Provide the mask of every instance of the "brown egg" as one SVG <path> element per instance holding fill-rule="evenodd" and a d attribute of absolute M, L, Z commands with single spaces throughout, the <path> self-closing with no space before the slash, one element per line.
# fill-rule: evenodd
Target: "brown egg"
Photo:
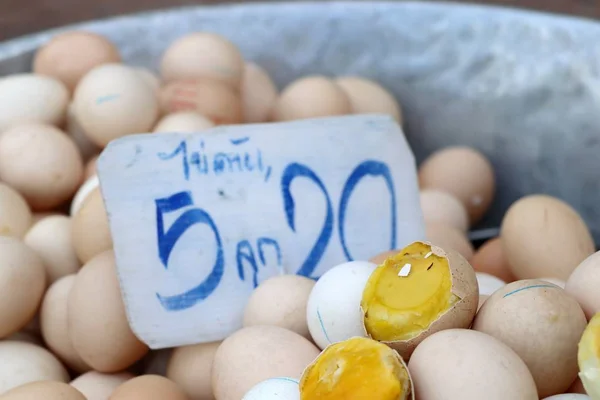
<path fill-rule="evenodd" d="M 83 394 L 76 389 L 63 382 L 45 380 L 43 381 L 32 382 L 18 387 L 6 393 L 2 396 L 2 400 L 82 400 L 86 400 Z"/>
<path fill-rule="evenodd" d="M 278 96 L 278 90 L 274 83 L 266 71 L 261 67 L 255 63 L 247 62 L 245 66 L 241 89 L 241 96 L 243 105 L 244 119 L 245 123 L 257 123 L 266 122 L 269 118 L 272 107 Z"/>
<path fill-rule="evenodd" d="M 596 252 L 581 262 L 571 274 L 566 283 L 565 288 L 566 292 L 576 299 L 582 308 L 589 321 L 596 313 L 600 312 L 600 252 Z"/>
<path fill-rule="evenodd" d="M 196 32 L 184 36 L 173 42 L 163 55 L 161 62 L 161 72 L 163 79 L 167 82 L 199 78 L 206 78 L 223 83 L 238 91 L 242 79 L 244 64 L 243 58 L 238 48 L 227 39 L 217 34 L 202 32 Z"/>
<path fill-rule="evenodd" d="M 98 146 L 103 147 L 113 140 L 127 135 L 149 132 L 160 114 L 157 96 L 153 88 L 147 84 L 135 69 L 119 64 L 104 64 L 93 69 L 82 78 L 75 91 L 73 99 L 74 109 L 77 119 L 88 138 Z"/>
<path fill-rule="evenodd" d="M 94 257 L 104 251 L 112 248 L 112 239 L 107 215 L 101 193 L 99 188 L 96 188 L 86 197 L 77 213 L 73 216 L 72 223 L 72 238 L 75 251 L 79 259 L 82 263 L 86 263 Z"/>
<path fill-rule="evenodd" d="M 26 233 L 32 224 L 32 212 L 24 197 L 9 186 L 0 182 L 0 236 L 10 236 L 18 238 L 22 238 Z"/>
<path fill-rule="evenodd" d="M 319 351 L 313 344 L 303 337 L 295 333 L 279 327 L 271 326 L 253 326 L 239 330 L 225 340 L 218 348 L 214 359 L 212 373 L 212 387 L 216 399 L 223 400 L 238 400 L 257 383 L 269 378 L 284 376 L 294 379 L 299 379 L 303 371 L 318 355 Z"/>
<path fill-rule="evenodd" d="M 336 79 L 336 83 L 344 90 L 350 100 L 354 114 L 368 114 L 372 113 L 387 114 L 393 117 L 398 123 L 402 124 L 402 114 L 400 106 L 392 94 L 379 84 L 371 80 L 363 78 L 350 76 Z"/>
<path fill-rule="evenodd" d="M 477 223 L 488 209 L 493 199 L 495 188 L 494 172 L 490 163 L 483 154 L 474 149 L 466 147 L 449 147 L 438 151 L 429 156 L 419 167 L 419 182 L 422 189 L 436 189 L 450 193 L 460 200 L 467 209 L 471 224 Z"/>
<path fill-rule="evenodd" d="M 316 281 L 297 275 L 284 275 L 271 278 L 263 282 L 254 290 L 249 299 L 244 312 L 243 326 L 266 325 L 278 326 L 295 332 L 311 340 L 307 323 L 306 310 L 309 295 Z"/>
<path fill-rule="evenodd" d="M 168 84 L 161 89 L 160 100 L 162 110 L 166 114 L 185 111 L 194 111 L 210 119 L 214 124 L 219 125 L 236 124 L 242 122 L 243 117 L 241 100 L 239 94 L 225 84 L 220 82 L 207 79 L 194 79 L 196 80 L 175 81 Z"/>
<path fill-rule="evenodd" d="M 81 183 L 83 175 L 83 163 L 78 150 L 73 141 L 63 132 L 52 126 L 33 123 L 29 123 L 16 126 L 4 132 L 0 137 L 0 179 L 21 193 L 26 199 L 32 208 L 38 210 L 48 210 L 59 206 L 73 195 Z"/>
<path fill-rule="evenodd" d="M 40 312 L 41 332 L 47 347 L 70 368 L 80 373 L 91 369 L 81 358 L 72 346 L 70 335 L 68 328 L 68 298 L 76 277 L 75 275 L 69 275 L 63 277 L 50 286 L 44 297 Z"/>
<path fill-rule="evenodd" d="M 505 214 L 501 227 L 501 235 L 505 253 L 514 276 L 519 279 L 528 279 L 546 277 L 554 277 L 563 280 L 567 280 L 572 272 L 580 263 L 595 251 L 593 239 L 584 221 L 575 210 L 561 200 L 545 195 L 532 195 L 523 198 L 514 203 Z"/>
<path fill-rule="evenodd" d="M 479 311 L 482 306 L 485 302 L 490 296 L 491 295 L 480 294 L 479 297 L 479 299 L 477 311 Z"/>
<path fill-rule="evenodd" d="M 142 399 L 147 400 L 188 400 L 189 398 L 177 384 L 166 378 L 156 375 L 143 375 L 129 380 L 117 387 L 109 398 L 111 400 L 138 400 Z"/>
<path fill-rule="evenodd" d="M 132 374 L 126 373 L 106 374 L 94 371 L 90 371 L 78 377 L 69 384 L 77 389 L 84 395 L 87 400 L 108 400 L 110 396 L 117 387 L 134 377 Z"/>
<path fill-rule="evenodd" d="M 586 394 L 586 391 L 580 378 L 577 378 L 573 384 L 571 386 L 568 391 L 568 393 L 573 393 Z"/>
<path fill-rule="evenodd" d="M 0 295 L 2 299 L 0 303 L 0 339 L 20 330 L 33 318 L 40 305 L 46 287 L 45 272 L 43 264 L 39 256 L 20 241 L 14 238 L 0 236 Z"/>
<path fill-rule="evenodd" d="M 84 174 L 84 180 L 86 180 L 97 174 L 97 165 L 98 155 L 96 155 L 91 158 L 88 161 L 85 167 Z"/>
<path fill-rule="evenodd" d="M 577 359 L 577 350 L 579 341 L 587 324 L 586 318 L 578 303 L 563 290 L 555 285 L 539 280 L 523 280 L 511 283 L 498 290 L 483 304 L 473 323 L 473 329 L 495 337 L 513 349 L 527 365 L 536 383 L 538 392 L 541 398 L 565 392 L 577 377 L 578 370 Z"/>
<path fill-rule="evenodd" d="M 432 189 L 420 190 L 420 205 L 423 213 L 424 219 L 426 223 L 436 223 L 451 226 L 463 232 L 467 232 L 469 228 L 469 218 L 465 207 L 458 199 L 449 193 Z"/>
<path fill-rule="evenodd" d="M 474 251 L 472 244 L 466 236 L 465 233 L 453 227 L 436 223 L 428 223 L 426 226 L 426 236 L 429 241 L 438 246 L 443 248 L 452 249 L 460 253 L 465 259 L 469 260 L 473 257 Z"/>
<path fill-rule="evenodd" d="M 71 231 L 72 225 L 70 217 L 59 215 L 46 217 L 34 225 L 29 231 L 25 237 L 24 242 L 41 257 L 46 269 L 47 283 L 49 284 L 64 276 L 75 273 L 79 270 L 80 264 L 73 246 Z"/>
<path fill-rule="evenodd" d="M 36 52 L 33 63 L 33 71 L 38 74 L 50 76 L 61 81 L 72 91 L 83 76 L 97 65 L 120 62 L 121 58 L 117 49 L 107 38 L 91 32 L 77 31 L 71 31 L 56 35 Z"/>
<path fill-rule="evenodd" d="M 183 111 L 169 114 L 164 117 L 158 122 L 153 131 L 156 133 L 167 132 L 188 133 L 192 133 L 206 130 L 214 127 L 214 123 L 209 119 L 194 111 Z"/>
<path fill-rule="evenodd" d="M 471 260 L 471 264 L 476 271 L 486 273 L 495 276 L 508 283 L 513 282 L 515 278 L 512 273 L 506 257 L 504 253 L 504 249 L 500 238 L 493 238 L 484 243 L 475 253 Z"/>
<path fill-rule="evenodd" d="M 166 376 L 180 386 L 190 399 L 197 400 L 214 400 L 211 384 L 211 371 L 215 354 L 221 342 L 212 342 L 188 346 L 180 347 L 174 350 L 167 367 L 167 372 Z"/>
<path fill-rule="evenodd" d="M 414 352 L 408 364 L 416 392 L 416 398 L 420 400 L 445 400 L 454 399 L 477 400 L 481 399 L 490 400 L 538 400 L 535 383 L 526 365 L 512 349 L 493 337 L 483 333 L 466 329 L 449 329 L 434 334 L 421 343 Z"/>
<path fill-rule="evenodd" d="M 272 112 L 272 119 L 275 121 L 289 121 L 322 117 L 346 115 L 352 113 L 351 103 L 344 91 L 338 85 L 328 78 L 321 76 L 309 76 L 297 80 L 288 85 L 282 92 L 274 105 Z"/>
<path fill-rule="evenodd" d="M 4 340 L 0 342 L 0 381 L 0 396 L 10 390 L 30 382 L 47 380 L 67 382 L 69 378 L 67 371 L 54 355 L 42 347 L 33 344 L 21 342 Z"/>
<path fill-rule="evenodd" d="M 117 372 L 129 367 L 147 353 L 148 349 L 132 332 L 127 319 L 117 276 L 116 266 L 113 252 L 109 250 L 98 255 L 84 265 L 78 274 L 68 299 L 68 316 L 69 330 L 73 346 L 82 359 L 94 369 L 100 372 Z"/>
<path fill-rule="evenodd" d="M 66 133 L 73 139 L 84 161 L 86 161 L 101 151 L 101 148 L 89 139 L 80 123 L 75 111 L 75 107 L 73 103 L 71 103 L 68 108 L 67 113 Z"/>

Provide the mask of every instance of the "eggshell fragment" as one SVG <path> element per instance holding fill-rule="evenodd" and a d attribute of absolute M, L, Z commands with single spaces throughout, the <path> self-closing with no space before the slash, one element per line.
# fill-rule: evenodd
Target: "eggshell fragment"
<path fill-rule="evenodd" d="M 578 345 L 577 359 L 579 370 L 579 376 L 587 393 L 594 400 L 600 398 L 600 321 L 600 314 L 595 314 L 589 322 L 582 335 Z"/>
<path fill-rule="evenodd" d="M 585 316 L 578 303 L 563 290 L 555 285 L 539 280 L 524 280 L 511 283 L 495 292 L 484 304 L 474 320 L 473 329 L 495 337 L 513 349 L 527 365 L 536 383 L 541 398 L 566 392 L 577 376 L 577 345 L 587 323 Z"/>
<path fill-rule="evenodd" d="M 94 371 L 91 371 L 81 375 L 71 382 L 70 385 L 77 389 L 85 396 L 87 400 L 108 400 L 110 396 L 117 387 L 135 376 L 131 374 L 127 373 L 106 374 Z"/>
<path fill-rule="evenodd" d="M 284 89 L 275 103 L 272 112 L 272 119 L 275 121 L 288 121 L 350 114 L 352 110 L 350 101 L 344 91 L 338 85 L 328 78 L 321 76 L 309 76 L 297 80 L 293 82 Z"/>
<path fill-rule="evenodd" d="M 438 223 L 427 223 L 425 227 L 427 240 L 442 248 L 455 250 L 462 255 L 465 259 L 470 260 L 474 254 L 474 250 L 471 243 L 464 233 L 454 227 Z"/>
<path fill-rule="evenodd" d="M 30 382 L 46 380 L 65 382 L 69 381 L 69 375 L 63 366 L 56 357 L 42 347 L 28 343 L 4 340 L 6 341 L 0 341 L 0 379 L 0 396 L 10 390 Z"/>
<path fill-rule="evenodd" d="M 596 252 L 581 262 L 571 274 L 566 283 L 565 289 L 571 296 L 577 300 L 585 313 L 588 320 L 600 310 L 600 252 Z"/>
<path fill-rule="evenodd" d="M 65 383 L 47 380 L 42 381 L 32 382 L 13 389 L 2 396 L 2 400 L 35 400 L 39 399 L 50 400 L 86 400 L 86 399 L 81 392 Z"/>
<path fill-rule="evenodd" d="M 514 276 L 520 279 L 534 279 L 544 277 L 554 277 L 566 281 L 578 265 L 595 251 L 593 239 L 589 230 L 584 221 L 574 209 L 559 199 L 544 195 L 531 195 L 520 199 L 512 205 L 504 216 L 501 227 L 501 235 L 505 253 Z"/>
<path fill-rule="evenodd" d="M 40 256 L 46 269 L 47 283 L 50 284 L 62 277 L 67 275 L 76 273 L 81 267 L 73 246 L 71 231 L 72 225 L 70 217 L 59 215 L 54 216 L 50 216 L 38 222 L 30 229 L 23 241 Z"/>
<path fill-rule="evenodd" d="M 0 236 L 0 292 L 2 299 L 0 303 L 0 339 L 20 330 L 33 318 L 42 300 L 46 285 L 44 265 L 38 255 L 16 238 Z"/>
<path fill-rule="evenodd" d="M 268 379 L 257 384 L 245 394 L 242 400 L 300 400 L 299 382 L 291 378 L 281 377 Z"/>
<path fill-rule="evenodd" d="M 476 271 L 486 273 L 494 276 L 506 282 L 511 282 L 516 280 L 512 273 L 500 238 L 493 238 L 484 243 L 474 254 L 470 261 Z"/>
<path fill-rule="evenodd" d="M 9 236 L 19 238 L 23 237 L 32 224 L 32 213 L 30 208 L 25 199 L 19 193 L 9 186 L 0 182 L 0 236 Z"/>
<path fill-rule="evenodd" d="M 256 384 L 266 379 L 284 376 L 294 379 L 299 379 L 303 371 L 318 355 L 319 351 L 313 344 L 303 337 L 295 333 L 279 327 L 271 326 L 254 326 L 241 329 L 230 336 L 219 346 L 215 355 L 212 372 L 212 386 L 215 398 L 221 400 L 238 400 Z"/>
<path fill-rule="evenodd" d="M 463 232 L 467 232 L 469 225 L 469 220 L 467 212 L 463 204 L 455 197 L 449 193 L 437 190 L 427 189 L 420 191 L 420 204 L 423 214 L 425 222 L 428 223 L 446 225 L 453 227 Z"/>
<path fill-rule="evenodd" d="M 214 123 L 205 117 L 198 113 L 193 111 L 183 111 L 169 114 L 164 117 L 158 122 L 153 131 L 154 133 L 166 132 L 189 133 L 199 132 L 214 127 Z"/>
<path fill-rule="evenodd" d="M 166 376 L 180 386 L 190 399 L 197 400 L 211 400 L 214 398 L 211 385 L 211 378 L 213 362 L 215 354 L 221 342 L 214 342 L 210 343 L 203 343 L 195 345 L 179 347 L 174 350 L 167 366 L 167 371 Z"/>
<path fill-rule="evenodd" d="M 426 159 L 419 167 L 419 181 L 422 189 L 436 189 L 450 193 L 460 200 L 466 208 L 472 225 L 478 222 L 488 209 L 492 202 L 495 191 L 495 183 L 494 172 L 490 163 L 483 154 L 472 148 L 455 146 L 442 149 L 435 152 Z"/>
<path fill-rule="evenodd" d="M 425 400 L 444 400 L 453 399 L 476 400 L 505 400 L 509 399 L 530 400 L 538 400 L 535 383 L 526 365 L 512 349 L 493 337 L 480 332 L 464 329 L 448 329 L 436 333 L 427 338 L 417 347 L 408 364 L 415 388 L 415 398 Z"/>
<path fill-rule="evenodd" d="M 278 96 L 278 92 L 277 88 L 266 71 L 257 64 L 249 62 L 245 64 L 244 72 L 241 89 L 241 94 L 245 123 L 257 123 L 266 122 L 269 118 L 270 112 Z"/>
<path fill-rule="evenodd" d="M 328 346 L 304 372 L 300 381 L 300 400 L 337 399 L 341 400 L 349 398 L 362 399 L 371 398 L 381 400 L 414 400 L 413 384 L 408 370 L 403 360 L 397 352 L 381 343 L 367 338 L 356 337 Z"/>
<path fill-rule="evenodd" d="M 161 89 L 160 98 L 161 109 L 167 114 L 176 112 L 189 111 L 196 112 L 208 118 L 216 125 L 231 124 L 236 124 L 242 122 L 243 117 L 241 100 L 239 94 L 228 86 L 220 82 L 206 79 L 193 79 L 195 80 L 176 81 L 169 83 Z"/>
<path fill-rule="evenodd" d="M 67 88 L 72 91 L 83 76 L 96 66 L 108 63 L 120 63 L 121 58 L 117 49 L 107 38 L 91 32 L 77 31 L 71 31 L 56 35 L 36 52 L 33 63 L 33 71 L 37 74 L 50 76 L 64 83 Z"/>
<path fill-rule="evenodd" d="M 94 369 L 100 372 L 118 372 L 130 366 L 145 355 L 148 349 L 132 332 L 127 319 L 118 281 L 114 253 L 110 250 L 98 255 L 88 262 L 78 273 L 68 298 L 68 322 L 73 346 L 82 359 Z"/>
<path fill-rule="evenodd" d="M 89 370 L 90 368 L 81 358 L 72 345 L 68 325 L 68 298 L 76 277 L 75 275 L 69 275 L 61 278 L 51 285 L 45 295 L 41 308 L 40 314 L 41 332 L 47 347 L 70 368 L 81 373 Z"/>
<path fill-rule="evenodd" d="M 238 91 L 242 79 L 244 64 L 243 58 L 239 50 L 232 42 L 220 35 L 204 32 L 197 32 L 183 36 L 171 44 L 164 54 L 161 61 L 161 73 L 164 81 L 169 82 L 173 81 L 200 78 L 206 78 L 223 83 Z"/>
<path fill-rule="evenodd" d="M 156 375 L 143 375 L 129 380 L 117 387 L 110 397 L 110 400 L 137 400 L 141 399 L 148 400 L 187 400 L 189 399 L 181 389 L 173 382 L 166 378 Z"/>
<path fill-rule="evenodd" d="M 479 292 L 480 294 L 491 295 L 497 290 L 505 286 L 507 283 L 500 279 L 492 275 L 486 273 L 480 272 L 476 272 L 477 282 L 478 280 Z"/>
<path fill-rule="evenodd" d="M 324 349 L 330 344 L 357 336 L 365 336 L 360 306 L 363 290 L 371 274 L 377 266 L 373 263 L 357 261 L 352 261 L 335 266 L 322 275 L 313 288 L 308 298 L 306 318 L 310 334 L 317 346 Z"/>
<path fill-rule="evenodd" d="M 84 200 L 78 212 L 73 216 L 72 223 L 72 238 L 75 251 L 79 259 L 82 263 L 86 263 L 94 257 L 104 251 L 112 248 L 112 239 L 107 214 L 100 190 L 97 186 Z"/>
<path fill-rule="evenodd" d="M 476 313 L 479 299 L 478 286 L 474 270 L 460 254 L 453 250 L 445 250 L 426 242 L 415 242 L 406 247 L 394 256 L 388 259 L 373 272 L 366 283 L 362 296 L 361 306 L 365 330 L 369 336 L 394 348 L 405 359 L 409 359 L 415 348 L 426 338 L 432 334 L 441 330 L 455 328 L 469 328 Z"/>
<path fill-rule="evenodd" d="M 12 126 L 27 122 L 35 122 L 54 125 L 59 125 L 65 117 L 69 99 L 69 93 L 66 87 L 59 81 L 49 77 L 31 74 L 14 74 L 0 80 L 0 133 Z"/>
<path fill-rule="evenodd" d="M 315 284 L 313 280 L 297 275 L 284 275 L 271 278 L 260 284 L 250 296 L 244 313 L 243 326 L 264 325 L 270 325 L 279 326 L 295 332 L 311 340 L 307 322 L 307 305 L 309 296 Z"/>
<path fill-rule="evenodd" d="M 335 81 L 344 91 L 350 100 L 354 114 L 363 114 L 376 113 L 391 115 L 398 123 L 402 124 L 402 113 L 399 104 L 391 93 L 378 83 L 368 79 L 349 76 L 336 79 Z"/>
<path fill-rule="evenodd" d="M 81 126 L 88 137 L 92 142 L 101 147 L 105 146 L 114 139 L 130 134 L 149 132 L 157 119 L 159 111 L 158 100 L 152 87 L 146 83 L 134 69 L 120 64 L 106 64 L 94 68 L 82 78 L 74 93 L 74 110 Z"/>
<path fill-rule="evenodd" d="M 34 123 L 28 123 L 15 126 L 5 131 L 0 137 L 0 179 L 21 193 L 34 210 L 48 210 L 56 207 L 66 201 L 74 194 L 81 182 L 83 175 L 83 162 L 77 148 L 72 140 L 63 132 L 52 126 Z"/>

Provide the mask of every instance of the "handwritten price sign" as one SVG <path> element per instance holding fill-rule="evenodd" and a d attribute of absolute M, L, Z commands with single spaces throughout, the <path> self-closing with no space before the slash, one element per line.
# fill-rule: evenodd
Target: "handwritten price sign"
<path fill-rule="evenodd" d="M 109 217 L 122 291 L 130 324 L 136 335 L 152 348 L 162 348 L 223 339 L 241 326 L 243 310 L 251 292 L 261 281 L 279 274 L 297 274 L 316 279 L 330 268 L 348 260 L 363 260 L 383 251 L 400 247 L 425 237 L 419 201 L 415 162 L 402 131 L 392 119 L 384 116 L 351 116 L 286 123 L 220 127 L 197 134 L 151 134 L 129 136 L 112 142 L 103 152 L 98 163 L 100 183 Z"/>

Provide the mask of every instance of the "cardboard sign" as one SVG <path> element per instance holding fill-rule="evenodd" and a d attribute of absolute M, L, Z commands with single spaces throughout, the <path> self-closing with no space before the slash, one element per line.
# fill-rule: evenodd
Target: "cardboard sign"
<path fill-rule="evenodd" d="M 415 161 L 401 129 L 390 117 L 370 115 L 319 119 L 287 123 L 219 127 L 197 134 L 160 133 L 128 136 L 112 142 L 103 152 L 98 163 L 100 183 L 109 218 L 123 296 L 130 324 L 137 336 L 153 349 L 220 340 L 241 327 L 244 307 L 253 289 L 263 280 L 281 274 L 297 274 L 316 279 L 330 268 L 347 260 L 365 260 L 380 252 L 401 247 L 415 240 L 424 240 L 424 228 L 420 209 Z"/>

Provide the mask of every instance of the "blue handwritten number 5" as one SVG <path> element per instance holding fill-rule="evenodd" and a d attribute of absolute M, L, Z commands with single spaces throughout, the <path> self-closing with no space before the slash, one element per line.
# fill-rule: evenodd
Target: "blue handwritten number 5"
<path fill-rule="evenodd" d="M 170 311 L 184 310 L 209 297 L 219 284 L 223 276 L 224 270 L 224 257 L 221 239 L 217 228 L 211 217 L 204 209 L 194 208 L 186 211 L 176 219 L 169 229 L 165 231 L 163 216 L 167 213 L 176 211 L 194 205 L 191 193 L 186 191 L 178 193 L 166 198 L 156 200 L 157 239 L 160 259 L 163 265 L 167 270 L 170 255 L 177 241 L 189 228 L 196 224 L 206 224 L 213 230 L 217 244 L 217 258 L 212 270 L 206 279 L 197 286 L 184 293 L 171 296 L 163 296 L 157 293 L 157 297 L 164 308 Z"/>
<path fill-rule="evenodd" d="M 288 225 L 295 232 L 295 203 L 291 193 L 290 186 L 293 180 L 298 177 L 303 177 L 307 178 L 316 184 L 321 190 L 325 197 L 327 205 L 327 209 L 325 221 L 321 232 L 308 256 L 296 274 L 310 278 L 323 255 L 333 232 L 333 211 L 330 199 L 324 184 L 312 170 L 306 166 L 298 163 L 292 163 L 286 167 L 282 175 L 281 184 L 284 203 L 284 208 Z"/>

